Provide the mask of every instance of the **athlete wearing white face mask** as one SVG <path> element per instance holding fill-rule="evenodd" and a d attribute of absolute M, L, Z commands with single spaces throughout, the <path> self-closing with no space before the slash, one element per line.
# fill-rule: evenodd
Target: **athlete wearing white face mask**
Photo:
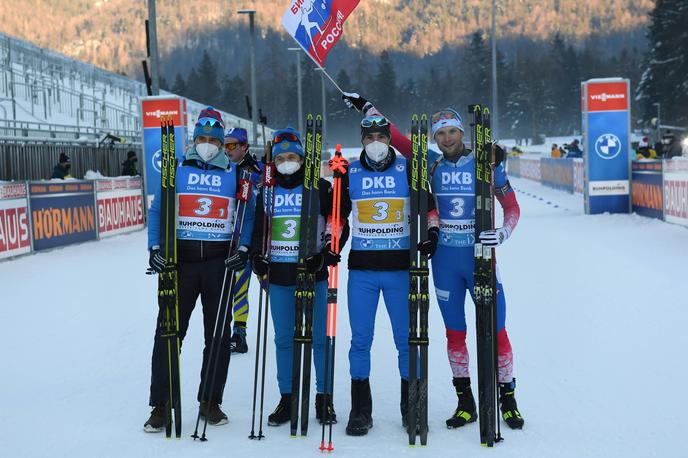
<path fill-rule="evenodd" d="M 346 430 L 347 435 L 358 436 L 365 435 L 372 426 L 372 396 L 369 380 L 371 360 L 370 352 L 374 333 L 375 316 L 381 291 L 391 323 L 398 356 L 398 367 L 402 382 L 400 406 L 402 424 L 406 424 L 408 405 L 407 391 L 409 358 L 409 315 L 408 310 L 410 226 L 410 163 L 390 146 L 391 136 L 389 121 L 381 116 L 370 116 L 361 120 L 361 140 L 363 150 L 358 161 L 353 161 L 344 177 L 342 195 L 342 208 L 351 207 L 353 213 L 351 223 L 351 249 L 349 255 L 348 305 L 352 339 L 349 353 L 352 405 Z M 434 202 L 429 195 L 428 207 L 434 210 Z"/>

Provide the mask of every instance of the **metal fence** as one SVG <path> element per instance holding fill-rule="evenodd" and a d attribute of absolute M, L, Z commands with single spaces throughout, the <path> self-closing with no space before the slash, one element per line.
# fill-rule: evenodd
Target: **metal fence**
<path fill-rule="evenodd" d="M 121 164 L 125 159 L 129 150 L 136 151 L 138 158 L 143 157 L 139 146 L 133 148 L 120 145 L 104 145 L 100 147 L 92 145 L 74 145 L 30 143 L 6 143 L 0 142 L 0 180 L 6 181 L 19 180 L 38 180 L 51 178 L 54 167 L 58 162 L 61 153 L 67 154 L 71 160 L 70 175 L 76 178 L 82 178 L 88 170 L 97 171 L 106 176 L 119 176 L 121 172 Z M 144 166 L 140 162 L 139 171 Z"/>

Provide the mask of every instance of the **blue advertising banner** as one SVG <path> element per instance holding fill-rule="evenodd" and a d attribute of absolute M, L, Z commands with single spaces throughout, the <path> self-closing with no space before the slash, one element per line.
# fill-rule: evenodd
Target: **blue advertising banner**
<path fill-rule="evenodd" d="M 49 182 L 29 182 L 29 198 L 32 226 L 32 235 L 34 251 L 38 251 L 85 241 L 97 239 L 97 221 L 95 215 L 94 181 L 68 181 L 63 183 Z"/>
<path fill-rule="evenodd" d="M 630 137 L 630 114 L 629 85 L 628 80 L 615 78 L 592 80 L 583 83 L 583 115 L 585 175 L 586 180 L 584 192 L 586 213 L 593 214 L 606 212 L 617 213 L 628 213 L 630 209 L 630 173 L 629 169 Z"/>
<path fill-rule="evenodd" d="M 645 216 L 659 219 L 663 219 L 663 191 L 662 160 L 648 161 L 643 160 L 632 162 L 632 208 L 635 213 Z"/>
<path fill-rule="evenodd" d="M 559 158 L 541 158 L 541 182 L 546 185 L 554 188 L 572 193 L 574 192 L 574 172 L 573 159 Z"/>

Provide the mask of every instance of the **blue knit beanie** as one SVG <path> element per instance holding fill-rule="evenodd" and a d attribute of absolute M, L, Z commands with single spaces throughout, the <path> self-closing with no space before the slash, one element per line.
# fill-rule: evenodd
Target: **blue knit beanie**
<path fill-rule="evenodd" d="M 202 135 L 217 138 L 222 146 L 224 143 L 224 124 L 220 113 L 212 107 L 210 106 L 200 112 L 198 120 L 194 126 L 193 140 Z"/>

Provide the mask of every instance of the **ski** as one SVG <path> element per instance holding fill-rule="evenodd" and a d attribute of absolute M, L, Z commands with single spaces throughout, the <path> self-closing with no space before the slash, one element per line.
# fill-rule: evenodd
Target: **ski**
<path fill-rule="evenodd" d="M 167 438 L 171 438 L 173 422 L 175 427 L 175 438 L 181 438 L 180 354 L 178 296 L 178 285 L 176 263 L 176 174 L 177 162 L 175 152 L 174 126 L 171 117 L 161 117 L 161 188 L 160 241 L 161 251 L 166 261 L 166 268 L 158 276 L 158 299 L 159 307 L 164 311 L 162 321 L 158 323 L 161 337 L 166 341 L 168 356 L 167 360 L 168 372 L 168 398 L 165 405 L 166 415 L 165 429 Z"/>
<path fill-rule="evenodd" d="M 312 321 L 315 296 L 315 275 L 306 273 L 305 259 L 317 251 L 318 233 L 316 235 L 319 211 L 318 185 L 320 173 L 321 126 L 323 121 L 319 115 L 316 121 L 312 115 L 308 115 L 306 125 L 304 169 L 300 220 L 299 247 L 295 294 L 295 316 L 292 370 L 292 385 L 290 431 L 292 438 L 297 436 L 300 400 L 302 413 L 301 430 L 302 436 L 307 435 L 311 355 L 312 341 Z"/>
<path fill-rule="evenodd" d="M 420 353 L 420 374 L 418 390 L 418 412 L 420 428 L 419 434 L 421 446 L 427 445 L 428 423 L 428 354 L 429 336 L 428 332 L 429 324 L 428 318 L 429 308 L 429 299 L 428 278 L 429 274 L 428 261 L 428 255 L 421 254 L 419 269 L 419 317 L 420 325 L 418 342 Z M 420 131 L 420 170 L 419 179 L 420 183 L 419 197 L 419 241 L 426 240 L 428 236 L 428 195 L 429 191 L 428 168 L 428 128 L 427 115 L 423 114 L 421 118 Z"/>
<path fill-rule="evenodd" d="M 420 254 L 417 248 L 419 242 L 427 238 L 428 227 L 427 214 L 428 210 L 427 115 L 413 115 L 411 132 L 412 148 L 410 204 L 410 241 L 409 254 L 410 258 L 409 279 L 409 363 L 407 431 L 410 445 L 416 445 L 416 436 L 420 433 L 421 445 L 427 445 L 427 385 L 428 363 L 427 365 L 429 295 L 428 290 L 428 256 Z"/>
<path fill-rule="evenodd" d="M 222 290 L 215 322 L 214 330 L 209 352 L 209 356 L 201 391 L 201 403 L 208 403 L 214 388 L 214 383 L 220 358 L 221 344 L 225 331 L 227 317 L 233 301 L 236 278 L 236 271 L 225 268 L 223 279 Z M 230 254 L 234 253 L 239 247 L 240 236 L 242 231 L 247 207 L 250 201 L 252 193 L 252 185 L 250 177 L 252 169 L 239 168 L 240 177 L 236 195 L 237 202 L 230 241 Z M 190 436 L 203 442 L 207 440 L 206 433 L 208 422 L 207 416 L 202 415 L 200 404 L 194 434 Z M 198 431 L 201 416 L 205 417 L 202 433 L 199 438 Z M 256 164 L 248 164 L 247 167 L 251 167 Z"/>
<path fill-rule="evenodd" d="M 329 281 L 327 299 L 328 305 L 326 331 L 325 358 L 325 372 L 324 381 L 325 391 L 323 395 L 322 411 L 324 415 L 328 414 L 327 406 L 333 397 L 334 391 L 334 374 L 336 329 L 338 278 L 338 265 L 329 267 Z M 340 253 L 340 240 L 342 228 L 341 223 L 341 186 L 342 176 L 347 173 L 348 163 L 341 153 L 341 144 L 336 144 L 335 155 L 329 164 L 333 174 L 333 202 L 332 209 L 330 250 L 335 253 Z M 330 452 L 334 450 L 332 442 L 332 434 L 333 424 L 329 421 L 329 436 L 328 445 L 325 447 L 325 432 L 327 421 L 323 421 L 321 443 L 319 448 L 321 452 L 326 450 Z"/>
<path fill-rule="evenodd" d="M 301 433 L 303 437 L 307 436 L 309 417 L 313 333 L 313 316 L 315 304 L 315 286 L 316 282 L 314 273 L 309 273 L 307 277 L 307 283 L 308 291 L 304 317 L 304 338 L 302 378 L 301 413 Z M 313 137 L 314 144 L 311 171 L 310 175 L 312 180 L 309 202 L 308 225 L 308 255 L 316 254 L 319 250 L 318 243 L 321 239 L 318 229 L 318 223 L 320 211 L 319 188 L 319 183 L 321 163 L 322 139 L 322 115 L 317 115 L 315 119 L 315 125 Z"/>
<path fill-rule="evenodd" d="M 494 248 L 484 247 L 479 240 L 479 235 L 482 231 L 493 229 L 494 221 L 493 152 L 491 140 L 490 117 L 489 109 L 476 104 L 469 106 L 469 112 L 473 113 L 472 134 L 472 145 L 475 163 L 475 218 L 474 275 L 474 298 L 476 306 L 476 326 L 478 370 L 479 413 L 480 437 L 482 446 L 491 447 L 502 439 L 499 430 L 497 400 L 497 343 L 496 320 L 496 278 Z"/>

